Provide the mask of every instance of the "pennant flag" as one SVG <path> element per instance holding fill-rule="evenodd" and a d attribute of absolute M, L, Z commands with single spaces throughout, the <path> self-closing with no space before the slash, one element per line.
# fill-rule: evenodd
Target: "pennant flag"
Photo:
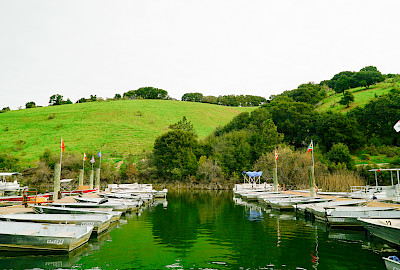
<path fill-rule="evenodd" d="M 97 154 L 97 155 L 100 159 L 102 156 L 101 152 L 100 150 Z"/>
<path fill-rule="evenodd" d="M 275 159 L 278 160 L 278 154 L 276 150 L 275 151 Z"/>
<path fill-rule="evenodd" d="M 83 161 L 86 161 L 87 159 L 87 157 L 85 153 L 84 152 Z"/>
<path fill-rule="evenodd" d="M 93 156 L 92 157 L 90 161 L 92 164 L 95 163 L 95 160 Z"/>
<path fill-rule="evenodd" d="M 309 145 L 306 153 L 310 153 L 308 152 L 313 151 L 313 142 L 311 141 L 310 145 Z"/>
<path fill-rule="evenodd" d="M 63 140 L 61 137 L 61 144 L 60 149 L 61 147 L 63 153 L 65 150 L 65 145 Z"/>
<path fill-rule="evenodd" d="M 397 131 L 395 132 L 400 132 L 400 119 L 394 126 L 394 129 Z"/>

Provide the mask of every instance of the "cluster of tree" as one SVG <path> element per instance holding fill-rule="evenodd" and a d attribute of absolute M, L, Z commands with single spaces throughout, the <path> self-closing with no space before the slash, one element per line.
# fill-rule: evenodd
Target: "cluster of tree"
<path fill-rule="evenodd" d="M 325 84 L 329 87 L 333 89 L 338 93 L 342 93 L 346 90 L 351 88 L 360 87 L 364 87 L 369 88 L 369 86 L 374 84 L 380 82 L 384 81 L 385 77 L 376 67 L 372 66 L 368 66 L 363 68 L 359 72 L 349 71 L 344 71 L 334 75 L 332 79 L 321 82 L 321 84 Z"/>
<path fill-rule="evenodd" d="M 266 103 L 268 101 L 264 97 L 249 95 L 225 95 L 216 97 L 212 96 L 205 96 L 201 93 L 196 92 L 194 93 L 185 93 L 180 100 L 184 101 L 197 102 L 215 104 L 227 106 L 233 106 L 248 107 L 259 106 Z"/>
<path fill-rule="evenodd" d="M 298 102 L 302 102 L 314 105 L 326 97 L 326 91 L 322 85 L 310 82 L 306 84 L 302 84 L 297 88 L 293 90 L 288 91 L 284 91 L 281 95 L 291 97 L 294 101 Z"/>
<path fill-rule="evenodd" d="M 93 102 L 98 101 L 97 95 L 90 95 L 90 99 L 89 97 L 88 99 L 83 97 L 84 98 L 80 98 L 77 102 L 76 100 L 76 103 L 80 103 Z"/>
<path fill-rule="evenodd" d="M 71 100 L 69 98 L 66 100 L 64 100 L 62 95 L 58 94 L 57 94 L 50 96 L 49 105 L 51 106 L 60 105 L 69 104 L 73 104 Z"/>
<path fill-rule="evenodd" d="M 8 107 L 4 107 L 0 112 L 1 113 L 5 113 L 10 111 L 10 108 Z"/>
<path fill-rule="evenodd" d="M 166 100 L 171 98 L 168 96 L 168 92 L 165 90 L 152 87 L 143 87 L 136 90 L 132 90 L 124 93 L 122 97 L 129 99 L 161 99 Z"/>

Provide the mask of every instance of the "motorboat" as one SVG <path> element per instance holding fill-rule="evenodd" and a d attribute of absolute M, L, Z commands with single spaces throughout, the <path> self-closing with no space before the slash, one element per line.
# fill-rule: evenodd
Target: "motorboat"
<path fill-rule="evenodd" d="M 108 208 L 113 210 L 114 211 L 119 211 L 126 212 L 128 208 L 125 204 L 118 202 L 112 202 L 92 203 L 87 203 L 79 202 L 77 203 L 52 203 L 48 205 L 50 206 L 59 207 L 78 208 Z"/>
<path fill-rule="evenodd" d="M 38 251 L 52 251 L 69 252 L 87 242 L 90 237 L 93 230 L 93 226 L 72 225 L 64 224 L 45 224 L 26 222 L 0 221 L 0 249 L 10 251 L 25 251 L 29 250 Z"/>
<path fill-rule="evenodd" d="M 385 265 L 387 270 L 396 270 L 400 269 L 400 259 L 396 256 L 391 256 L 387 257 L 382 257 L 383 261 L 384 259 Z"/>

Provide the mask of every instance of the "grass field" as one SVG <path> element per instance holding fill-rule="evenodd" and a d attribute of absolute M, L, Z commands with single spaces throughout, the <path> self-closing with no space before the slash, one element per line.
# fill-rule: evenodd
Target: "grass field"
<path fill-rule="evenodd" d="M 60 150 L 60 138 L 63 137 L 67 152 L 73 152 L 77 153 L 90 152 L 95 153 L 101 149 L 105 158 L 114 158 L 132 154 L 136 155 L 147 151 L 151 151 L 156 138 L 167 131 L 169 125 L 178 122 L 184 115 L 193 125 L 200 139 L 210 134 L 215 128 L 228 122 L 239 113 L 256 109 L 220 106 L 202 103 L 158 100 L 120 100 L 45 107 L 13 111 L 0 114 L 0 152 L 10 151 L 27 164 L 34 164 L 46 148 L 57 154 Z"/>
<path fill-rule="evenodd" d="M 358 106 L 364 106 L 372 99 L 376 97 L 387 93 L 395 87 L 400 88 L 400 82 L 382 82 L 372 86 L 368 89 L 361 87 L 350 89 L 348 90 L 355 96 L 355 102 L 351 103 L 349 109 L 344 105 L 340 105 L 339 102 L 343 95 L 343 93 L 337 94 L 332 90 L 328 93 L 328 97 L 323 100 L 321 105 L 320 105 L 315 109 L 320 112 L 327 111 L 342 112 L 346 112 Z"/>

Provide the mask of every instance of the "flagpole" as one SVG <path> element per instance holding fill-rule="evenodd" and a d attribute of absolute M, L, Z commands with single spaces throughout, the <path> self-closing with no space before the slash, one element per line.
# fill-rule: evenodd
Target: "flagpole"
<path fill-rule="evenodd" d="M 313 172 L 315 175 L 314 162 L 314 157 L 313 153 L 314 147 L 313 142 L 311 139 L 312 147 L 313 148 L 311 152 L 312 152 L 312 156 L 313 168 Z"/>
<path fill-rule="evenodd" d="M 276 154 L 277 156 L 276 147 L 275 149 L 275 161 L 276 169 L 275 167 L 276 174 L 277 176 L 277 159 Z"/>
<path fill-rule="evenodd" d="M 63 147 L 62 149 L 63 141 L 62 137 L 61 136 L 61 140 L 60 155 L 60 173 L 61 171 L 62 157 Z"/>

